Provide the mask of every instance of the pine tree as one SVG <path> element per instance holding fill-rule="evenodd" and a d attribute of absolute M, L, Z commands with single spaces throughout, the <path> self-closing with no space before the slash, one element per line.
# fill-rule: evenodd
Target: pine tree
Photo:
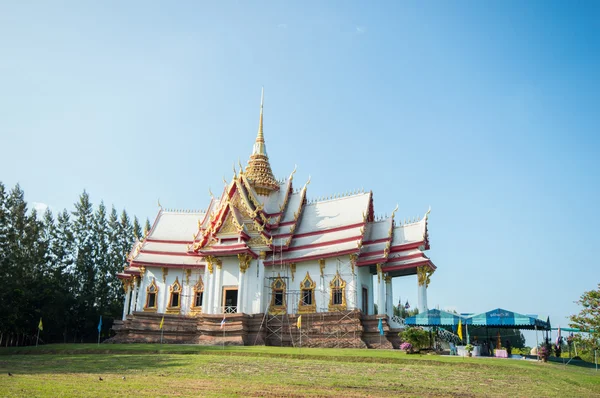
<path fill-rule="evenodd" d="M 110 243 L 109 228 L 106 216 L 106 207 L 102 201 L 94 215 L 94 227 L 93 231 L 94 237 L 94 262 L 96 267 L 97 273 L 96 285 L 95 290 L 97 307 L 100 314 L 106 316 L 106 311 L 109 306 L 108 304 L 111 300 L 109 289 L 108 281 L 114 277 L 110 271 L 110 258 L 109 249 Z"/>
<path fill-rule="evenodd" d="M 75 321 L 77 337 L 82 340 L 91 335 L 94 327 L 92 319 L 96 317 L 95 301 L 96 271 L 94 264 L 94 242 L 93 229 L 94 225 L 93 208 L 88 195 L 85 189 L 75 206 L 73 226 L 73 233 L 75 245 L 75 252 L 74 275 L 77 284 L 75 288 L 76 307 L 75 312 Z"/>
<path fill-rule="evenodd" d="M 136 239 L 141 239 L 142 237 L 142 233 L 141 226 L 137 217 L 135 215 L 132 229 L 133 230 L 133 234 Z"/>
<path fill-rule="evenodd" d="M 151 229 L 151 225 L 149 219 L 147 218 L 145 223 L 144 230 L 144 237 L 146 237 L 149 233 Z"/>

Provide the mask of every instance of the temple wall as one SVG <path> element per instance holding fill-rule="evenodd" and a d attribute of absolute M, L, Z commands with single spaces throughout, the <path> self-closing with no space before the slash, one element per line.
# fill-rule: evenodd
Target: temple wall
<path fill-rule="evenodd" d="M 374 295 L 373 276 L 370 274 L 368 265 L 363 267 L 356 267 L 357 281 L 357 308 L 363 310 L 363 304 L 362 289 L 366 288 L 368 292 L 368 297 L 367 308 L 368 314 L 374 314 Z"/>

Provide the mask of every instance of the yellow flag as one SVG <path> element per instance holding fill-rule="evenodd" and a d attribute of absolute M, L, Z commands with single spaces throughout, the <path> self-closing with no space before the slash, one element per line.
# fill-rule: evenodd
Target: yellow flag
<path fill-rule="evenodd" d="M 460 339 L 463 340 L 462 327 L 462 323 L 460 319 L 459 318 L 458 329 L 457 334 Z"/>
<path fill-rule="evenodd" d="M 164 316 L 163 316 L 160 323 L 159 328 L 160 329 L 164 328 L 163 327 L 164 321 Z"/>
<path fill-rule="evenodd" d="M 297 320 L 297 328 L 300 329 L 301 327 L 301 315 L 300 315 Z"/>
<path fill-rule="evenodd" d="M 41 331 L 43 331 L 43 328 L 42 319 L 41 317 L 38 325 L 38 329 Z"/>

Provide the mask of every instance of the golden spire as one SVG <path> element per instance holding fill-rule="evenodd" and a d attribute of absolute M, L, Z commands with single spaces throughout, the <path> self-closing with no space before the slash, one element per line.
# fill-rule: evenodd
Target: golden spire
<path fill-rule="evenodd" d="M 246 176 L 258 195 L 268 195 L 274 191 L 278 191 L 280 187 L 273 175 L 269 162 L 263 132 L 263 116 L 264 94 L 264 87 L 261 92 L 261 102 L 260 111 L 258 132 L 251 156 L 246 167 L 245 172 Z"/>
<path fill-rule="evenodd" d="M 259 124 L 257 136 L 253 149 L 252 155 L 259 155 L 268 156 L 266 150 L 265 142 L 263 132 L 263 116 L 264 94 L 264 86 L 261 91 L 261 102 L 260 109 Z"/>

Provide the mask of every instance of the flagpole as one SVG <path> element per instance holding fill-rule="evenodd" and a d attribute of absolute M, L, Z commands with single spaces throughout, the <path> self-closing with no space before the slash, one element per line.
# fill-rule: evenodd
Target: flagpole
<path fill-rule="evenodd" d="M 39 338 L 40 330 L 38 326 L 38 329 L 36 343 L 36 347 L 38 346 Z"/>
<path fill-rule="evenodd" d="M 163 336 L 164 328 L 161 328 L 161 338 L 160 343 L 162 346 L 163 342 Z"/>

